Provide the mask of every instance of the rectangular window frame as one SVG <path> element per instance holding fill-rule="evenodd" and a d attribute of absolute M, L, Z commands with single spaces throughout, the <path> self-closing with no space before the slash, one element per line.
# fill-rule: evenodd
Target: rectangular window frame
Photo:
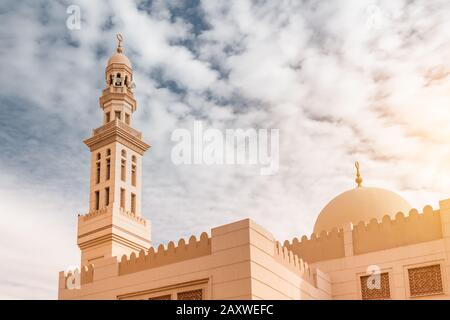
<path fill-rule="evenodd" d="M 122 159 L 121 162 L 121 180 L 124 182 L 126 182 L 126 160 Z"/>
<path fill-rule="evenodd" d="M 108 158 L 106 160 L 106 180 L 110 180 L 111 174 L 111 160 L 112 159 Z"/>
<path fill-rule="evenodd" d="M 436 260 L 432 261 L 428 261 L 423 263 L 404 265 L 404 280 L 407 298 L 408 299 L 419 299 L 428 297 L 446 295 L 448 291 L 447 284 L 447 276 L 445 270 L 445 265 L 443 260 Z M 441 293 L 433 293 L 417 295 L 411 295 L 410 281 L 409 276 L 409 270 L 412 269 L 432 266 L 434 265 L 440 265 L 441 276 L 442 284 L 443 289 Z"/>
<path fill-rule="evenodd" d="M 98 190 L 94 192 L 94 208 L 95 210 L 99 210 L 100 208 L 100 194 L 99 190 Z"/>
<path fill-rule="evenodd" d="M 136 194 L 132 193 L 131 194 L 131 213 L 135 214 L 136 212 Z"/>
<path fill-rule="evenodd" d="M 157 298 L 170 295 L 172 300 L 177 300 L 178 294 L 179 293 L 193 290 L 202 289 L 202 300 L 211 300 L 211 289 L 212 283 L 211 278 L 203 278 L 176 284 L 135 292 L 126 293 L 118 296 L 117 297 L 118 300 L 149 300 L 153 298 Z"/>
<path fill-rule="evenodd" d="M 99 184 L 101 180 L 101 165 L 100 161 L 97 161 L 96 164 L 96 179 L 95 177 L 96 184 Z"/>
<path fill-rule="evenodd" d="M 137 182 L 137 166 L 134 164 L 132 164 L 131 171 L 131 176 L 132 174 L 131 181 L 132 186 L 136 186 Z"/>
<path fill-rule="evenodd" d="M 126 190 L 124 188 L 120 188 L 120 209 L 121 207 L 124 211 L 125 210 L 126 202 Z"/>
<path fill-rule="evenodd" d="M 110 189 L 111 188 L 107 187 L 105 189 L 105 206 L 109 206 L 110 202 Z"/>
<path fill-rule="evenodd" d="M 395 296 L 394 283 L 393 285 L 394 277 L 392 269 L 392 268 L 389 267 L 385 268 L 381 268 L 379 271 L 380 274 L 388 273 L 389 285 L 390 297 L 388 298 L 372 299 L 364 299 L 367 300 L 390 300 L 395 299 L 394 294 Z M 357 269 L 361 271 L 356 273 L 356 282 L 358 290 L 357 292 L 358 294 L 358 299 L 363 300 L 363 293 L 361 287 L 361 278 L 367 276 L 368 276 L 372 275 L 368 272 L 367 267 Z"/>

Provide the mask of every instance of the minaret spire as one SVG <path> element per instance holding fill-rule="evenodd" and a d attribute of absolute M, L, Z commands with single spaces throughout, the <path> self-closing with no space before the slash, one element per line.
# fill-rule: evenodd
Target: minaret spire
<path fill-rule="evenodd" d="M 117 34 L 116 37 L 118 41 L 117 49 L 117 53 L 123 53 L 123 38 L 122 34 Z"/>
<path fill-rule="evenodd" d="M 363 180 L 360 174 L 360 166 L 358 161 L 355 162 L 356 173 L 356 177 L 355 182 L 357 183 L 357 187 L 361 187 Z"/>

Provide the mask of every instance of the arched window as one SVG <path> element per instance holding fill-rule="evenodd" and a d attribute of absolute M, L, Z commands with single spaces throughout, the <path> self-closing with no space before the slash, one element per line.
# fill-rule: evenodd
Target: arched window
<path fill-rule="evenodd" d="M 107 149 L 106 154 L 106 156 L 110 156 L 111 154 L 111 149 Z"/>
<path fill-rule="evenodd" d="M 136 157 L 134 154 L 132 157 L 132 162 L 136 163 L 134 162 L 136 162 Z"/>
<path fill-rule="evenodd" d="M 121 163 L 121 179 L 122 181 L 126 181 L 126 160 L 122 160 Z"/>
<path fill-rule="evenodd" d="M 107 158 L 106 161 L 106 180 L 109 180 L 111 175 L 111 162 L 110 158 Z"/>
<path fill-rule="evenodd" d="M 121 74 L 119 73 L 117 73 L 115 81 L 115 85 L 117 86 L 121 86 L 122 84 Z"/>
<path fill-rule="evenodd" d="M 126 150 L 123 149 L 121 152 L 122 157 L 126 157 Z"/>
<path fill-rule="evenodd" d="M 101 153 L 97 153 L 96 157 L 98 161 L 99 160 L 101 159 Z"/>
<path fill-rule="evenodd" d="M 137 180 L 136 173 L 136 165 L 134 164 L 132 164 L 131 173 L 132 174 L 131 178 L 131 182 L 133 186 L 136 186 L 136 178 Z"/>

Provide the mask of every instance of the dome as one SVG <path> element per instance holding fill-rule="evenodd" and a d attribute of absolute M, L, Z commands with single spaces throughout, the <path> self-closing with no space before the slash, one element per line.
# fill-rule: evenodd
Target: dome
<path fill-rule="evenodd" d="M 112 64 L 123 64 L 130 68 L 131 70 L 132 66 L 131 63 L 127 56 L 123 53 L 123 37 L 121 34 L 117 34 L 118 45 L 117 46 L 116 53 L 110 57 L 107 63 L 107 67 L 111 65 Z"/>
<path fill-rule="evenodd" d="M 107 67 L 108 66 L 114 63 L 115 64 L 123 64 L 129 67 L 130 68 L 132 68 L 131 62 L 130 61 L 127 56 L 126 56 L 122 53 L 116 53 L 110 57 L 107 63 Z"/>
<path fill-rule="evenodd" d="M 359 185 L 355 188 L 342 193 L 330 201 L 321 211 L 316 221 L 314 228 L 314 233 L 319 234 L 323 231 L 331 231 L 334 227 L 341 228 L 346 223 L 350 222 L 355 225 L 362 221 L 367 222 L 374 218 L 381 221 L 383 216 L 388 215 L 394 218 L 396 213 L 403 212 L 406 216 L 412 208 L 410 204 L 403 198 L 399 195 L 391 191 L 385 189 L 372 187 L 361 187 L 362 179 L 359 173 L 359 164 L 355 163 L 357 170 L 357 177 L 355 181 Z"/>
<path fill-rule="evenodd" d="M 335 227 L 341 228 L 346 222 L 351 222 L 355 225 L 362 221 L 367 222 L 374 218 L 381 220 L 384 215 L 389 215 L 393 218 L 397 212 L 401 211 L 406 215 L 412 207 L 404 198 L 393 192 L 385 189 L 370 187 L 358 187 L 344 192 L 333 199 L 326 205 L 320 213 L 316 221 L 314 228 L 314 233 L 318 234 L 322 231 L 329 231 Z"/>

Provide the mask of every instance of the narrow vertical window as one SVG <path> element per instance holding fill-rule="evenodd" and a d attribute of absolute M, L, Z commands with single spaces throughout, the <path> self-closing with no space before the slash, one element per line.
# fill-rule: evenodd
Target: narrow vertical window
<path fill-rule="evenodd" d="M 131 211 L 132 213 L 136 213 L 136 195 L 132 193 L 131 196 Z"/>
<path fill-rule="evenodd" d="M 99 210 L 99 199 L 100 201 L 99 196 L 99 191 L 95 191 L 95 210 Z"/>
<path fill-rule="evenodd" d="M 110 112 L 107 112 L 105 118 L 105 123 L 109 123 L 110 121 Z"/>
<path fill-rule="evenodd" d="M 110 160 L 108 157 L 106 160 L 106 180 L 109 180 L 110 179 L 111 169 L 111 165 Z"/>
<path fill-rule="evenodd" d="M 100 171 L 101 167 L 100 162 L 97 162 L 96 165 L 96 183 L 98 184 L 100 181 Z"/>
<path fill-rule="evenodd" d="M 108 206 L 110 201 L 110 188 L 108 187 L 106 188 L 105 189 L 105 206 Z"/>
<path fill-rule="evenodd" d="M 123 210 L 125 207 L 125 189 L 121 188 L 120 191 L 120 206 Z"/>
<path fill-rule="evenodd" d="M 122 160 L 121 163 L 121 179 L 122 181 L 126 181 L 126 160 Z"/>
<path fill-rule="evenodd" d="M 135 186 L 136 186 L 136 165 L 133 164 L 132 167 L 132 185 Z"/>
<path fill-rule="evenodd" d="M 115 111 L 115 118 L 120 120 L 121 118 L 121 112 L 119 111 Z"/>
<path fill-rule="evenodd" d="M 130 115 L 126 113 L 125 114 L 125 123 L 128 125 L 130 125 Z"/>

